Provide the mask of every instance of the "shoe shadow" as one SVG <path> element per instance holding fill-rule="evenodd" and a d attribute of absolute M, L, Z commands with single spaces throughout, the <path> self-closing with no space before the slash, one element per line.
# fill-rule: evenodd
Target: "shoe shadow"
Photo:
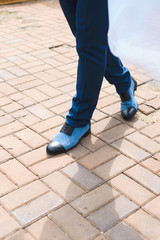
<path fill-rule="evenodd" d="M 51 180 L 47 182 L 45 178 L 41 179 L 47 185 L 60 197 L 64 200 L 64 205 L 53 211 L 41 220 L 38 237 L 39 240 L 52 240 L 56 239 L 61 240 L 66 240 L 70 239 L 75 240 L 87 240 L 94 239 L 98 240 L 113 239 L 118 229 L 119 233 L 115 239 L 120 239 L 122 233 L 124 240 L 125 234 L 130 234 L 129 239 L 132 240 L 138 237 L 137 239 L 142 239 L 137 233 L 130 229 L 122 220 L 137 210 L 137 206 L 124 195 L 120 194 L 119 189 L 115 185 L 113 180 L 117 178 L 127 169 L 137 164 L 122 153 L 120 144 L 123 143 L 124 137 L 134 131 L 131 127 L 114 117 L 108 117 L 98 122 L 93 124 L 91 130 L 92 134 L 81 140 L 79 145 L 66 153 L 76 160 L 69 165 L 49 175 Z M 112 145 L 117 141 L 119 141 L 118 148 Z M 128 235 L 126 235 L 126 239 L 128 239 Z M 62 154 L 63 156 L 67 154 Z"/>

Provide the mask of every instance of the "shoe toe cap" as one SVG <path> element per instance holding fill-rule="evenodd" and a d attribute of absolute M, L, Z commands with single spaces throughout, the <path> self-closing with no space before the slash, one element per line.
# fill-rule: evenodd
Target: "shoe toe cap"
<path fill-rule="evenodd" d="M 131 119 L 136 113 L 137 111 L 138 110 L 133 107 L 130 107 L 124 110 L 122 110 L 122 113 L 121 111 L 123 119 L 127 120 Z"/>
<path fill-rule="evenodd" d="M 64 153 L 65 152 L 65 148 L 62 146 L 64 145 L 62 145 L 56 141 L 52 140 L 47 146 L 46 150 L 47 154 L 52 155 L 61 154 L 59 153 Z"/>

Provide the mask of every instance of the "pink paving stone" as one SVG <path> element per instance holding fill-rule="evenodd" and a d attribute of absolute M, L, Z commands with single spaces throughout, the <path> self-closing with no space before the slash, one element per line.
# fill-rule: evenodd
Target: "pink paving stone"
<path fill-rule="evenodd" d="M 102 120 L 97 122 L 97 123 L 92 124 L 91 128 L 91 132 L 95 135 L 100 133 L 106 130 L 118 125 L 119 124 L 121 123 L 117 120 L 113 118 L 109 117 L 110 118 L 106 118 Z"/>
<path fill-rule="evenodd" d="M 144 211 L 140 209 L 135 213 L 130 216 L 126 219 L 125 220 L 126 223 L 133 228 L 138 232 L 144 236 L 144 239 L 155 240 L 159 240 L 160 224 L 160 222 L 156 219 L 151 216 Z M 151 230 L 152 227 L 152 232 Z"/>
<path fill-rule="evenodd" d="M 93 170 L 93 174 L 94 173 L 101 178 L 106 181 L 112 178 L 129 168 L 133 166 L 134 166 L 135 162 L 122 154 L 112 159 L 104 164 L 101 165 Z"/>
<path fill-rule="evenodd" d="M 58 126 L 65 122 L 65 120 L 60 116 L 55 116 L 46 120 L 41 121 L 38 123 L 31 126 L 32 129 L 39 133 L 41 133 L 48 130 L 53 129 L 54 129 Z"/>
<path fill-rule="evenodd" d="M 41 162 L 36 164 L 31 167 L 30 168 L 34 173 L 40 177 L 42 177 L 48 175 L 53 172 L 60 169 L 73 162 L 74 162 L 74 159 L 69 156 L 65 154 L 59 154 L 61 155 L 54 156 L 45 160 L 41 161 Z"/>
<path fill-rule="evenodd" d="M 160 98 L 158 97 L 156 98 L 155 98 L 146 102 L 146 105 L 150 106 L 157 110 L 158 109 L 160 108 Z"/>
<path fill-rule="evenodd" d="M 159 172 L 160 170 L 160 162 L 157 160 L 153 158 L 149 158 L 149 159 L 144 160 L 146 161 L 141 162 L 141 165 L 148 169 L 149 170 L 155 173 Z"/>
<path fill-rule="evenodd" d="M 1 148 L 0 149 L 0 163 L 2 163 L 12 158 L 12 156 L 5 150 Z"/>
<path fill-rule="evenodd" d="M 79 197 L 84 193 L 84 190 L 77 185 L 70 179 L 63 174 L 58 171 L 56 172 L 55 172 L 42 179 L 43 182 L 48 185 L 51 189 L 62 197 L 66 202 L 70 202 Z"/>
<path fill-rule="evenodd" d="M 138 162 L 143 160 L 150 156 L 150 154 L 138 147 L 134 144 L 124 139 L 121 139 L 111 144 L 112 145 L 124 154 L 132 158 L 136 161 Z"/>
<path fill-rule="evenodd" d="M 159 162 L 160 160 L 160 152 L 156 154 L 153 156 L 153 157 L 157 159 Z"/>
<path fill-rule="evenodd" d="M 138 182 L 142 185 L 147 188 L 151 191 L 156 194 L 159 194 L 160 192 L 160 178 L 156 175 L 149 171 L 143 167 L 139 165 L 137 165 L 131 168 L 126 171 L 125 170 L 125 175 L 126 174 L 133 179 Z"/>
<path fill-rule="evenodd" d="M 0 137 L 6 136 L 10 134 L 23 129 L 24 128 L 25 128 L 24 124 L 23 124 L 18 121 L 13 121 L 15 122 L 12 122 L 3 126 L 0 127 Z"/>
<path fill-rule="evenodd" d="M 34 114 L 36 116 L 43 120 L 47 119 L 53 116 L 53 113 L 43 106 L 39 104 L 35 105 L 32 106 L 27 108 L 27 110 Z"/>
<path fill-rule="evenodd" d="M 123 174 L 121 174 L 116 177 L 110 180 L 109 183 L 116 189 L 122 193 L 128 198 L 132 200 L 134 202 L 139 205 L 142 205 L 153 198 L 155 195 L 143 187 L 139 184 Z"/>
<path fill-rule="evenodd" d="M 21 131 L 14 134 L 19 138 L 19 139 L 23 141 L 29 146 L 34 149 L 42 146 L 47 143 L 47 140 L 42 137 L 41 136 L 30 129 L 25 129 Z"/>
<path fill-rule="evenodd" d="M 0 238 L 3 239 L 5 237 L 9 234 L 19 229 L 20 228 L 19 224 L 6 212 L 0 205 L 0 217 L 1 215 L 0 222 Z"/>
<path fill-rule="evenodd" d="M 27 229 L 27 231 L 32 234 L 35 238 L 36 239 L 40 239 L 51 240 L 55 239 L 60 240 L 71 240 L 67 235 L 67 234 L 62 231 L 56 224 L 47 217 L 45 217 L 30 225 Z"/>
<path fill-rule="evenodd" d="M 142 133 L 147 136 L 151 138 L 153 138 L 160 135 L 160 131 L 159 122 L 152 124 L 148 126 L 141 130 L 141 134 Z"/>
<path fill-rule="evenodd" d="M 85 167 L 86 168 L 90 170 L 91 170 L 110 160 L 113 158 L 115 158 L 118 154 L 119 156 L 119 152 L 113 148 L 109 146 L 104 146 L 104 147 L 84 157 L 79 160 L 78 159 L 78 163 Z"/>
<path fill-rule="evenodd" d="M 160 144 L 159 144 L 155 142 L 149 138 L 138 132 L 135 132 L 125 137 L 128 141 L 129 140 L 140 147 L 140 148 L 145 149 L 143 150 L 150 152 L 148 153 L 154 154 L 160 150 Z"/>
<path fill-rule="evenodd" d="M 20 229 L 20 230 L 13 234 L 9 237 L 8 237 L 3 240 L 23 240 L 21 239 L 26 240 L 35 240 L 33 238 L 29 233 L 25 232 L 25 230 Z"/>
<path fill-rule="evenodd" d="M 21 162 L 26 166 L 27 166 L 27 167 L 37 163 L 47 158 L 46 149 L 46 145 L 45 147 L 41 147 L 31 151 L 18 157 L 17 159 Z"/>
<path fill-rule="evenodd" d="M 12 116 L 8 115 L 3 115 L 5 116 L 0 117 L 0 126 L 2 126 L 10 123 L 14 121 L 14 118 Z"/>
<path fill-rule="evenodd" d="M 4 137 L 0 139 L 0 144 L 11 154 L 15 157 L 16 157 L 29 151 L 31 148 L 29 147 L 17 138 L 11 135 Z"/>
<path fill-rule="evenodd" d="M 104 132 L 99 135 L 100 139 L 101 139 L 107 143 L 108 143 L 108 144 L 113 142 L 119 139 L 124 137 L 129 134 L 135 131 L 134 129 L 130 127 L 125 124 L 121 124 Z"/>
<path fill-rule="evenodd" d="M 19 186 L 21 186 L 33 181 L 38 178 L 33 174 L 33 173 L 26 168 L 20 163 L 15 159 L 8 161 L 7 162 L 0 165 L 0 170 L 6 174 L 13 182 Z"/>
<path fill-rule="evenodd" d="M 88 149 L 79 144 L 76 146 L 76 147 L 68 151 L 68 155 L 75 159 L 76 160 L 80 159 L 89 154 L 90 152 Z"/>
<path fill-rule="evenodd" d="M 8 176 L 6 176 L 2 173 L 0 171 L 0 196 L 4 196 L 3 195 L 8 193 L 18 188 L 17 187 L 17 186 L 6 177 Z"/>
<path fill-rule="evenodd" d="M 155 217 L 159 218 L 160 220 L 160 207 L 159 209 L 160 203 L 160 196 L 157 197 L 148 203 L 142 208 L 149 213 L 149 214 L 154 216 Z"/>
<path fill-rule="evenodd" d="M 33 181 L 33 182 L 15 190 L 2 197 L 1 196 L 0 203 L 9 211 L 11 211 L 20 206 L 23 205 L 37 197 L 48 192 L 49 192 L 50 189 L 41 182 L 42 181 L 36 180 L 38 181 Z"/>
<path fill-rule="evenodd" d="M 82 145 L 87 148 L 92 152 L 94 152 L 101 148 L 105 146 L 105 143 L 96 137 L 91 134 L 85 138 L 82 139 L 81 142 Z"/>
<path fill-rule="evenodd" d="M 9 95 L 14 93 L 18 91 L 17 90 L 9 85 L 9 84 L 3 82 L 1 83 L 0 84 L 0 92 L 4 93 L 5 95 Z"/>
<path fill-rule="evenodd" d="M 137 117 L 139 116 L 135 116 L 132 120 L 133 121 L 127 121 L 127 122 L 122 118 L 121 114 L 117 114 L 113 116 L 115 117 L 115 118 L 120 121 L 130 126 L 131 127 L 135 128 L 135 129 L 139 130 L 147 126 L 147 124 L 144 120 L 143 122 L 140 118 Z"/>

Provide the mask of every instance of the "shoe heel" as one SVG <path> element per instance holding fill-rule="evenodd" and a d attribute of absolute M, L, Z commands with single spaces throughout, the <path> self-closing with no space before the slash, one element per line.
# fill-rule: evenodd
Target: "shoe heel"
<path fill-rule="evenodd" d="M 91 132 L 90 128 L 83 136 L 83 138 L 87 137 Z"/>
<path fill-rule="evenodd" d="M 134 90 L 135 91 L 137 91 L 137 81 L 136 80 L 132 78 L 134 82 L 135 85 Z"/>

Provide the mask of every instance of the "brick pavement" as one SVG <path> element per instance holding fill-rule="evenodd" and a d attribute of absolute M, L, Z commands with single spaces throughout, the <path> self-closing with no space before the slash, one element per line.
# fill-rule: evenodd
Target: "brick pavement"
<path fill-rule="evenodd" d="M 119 112 L 120 102 L 113 86 L 111 86 L 104 80 L 97 107 L 92 119 L 92 134 L 85 139 L 75 148 L 66 154 L 50 157 L 46 155 L 45 149 L 46 145 L 60 129 L 64 122 L 67 109 L 71 106 L 71 99 L 75 92 L 77 57 L 74 37 L 73 37 L 56 0 L 50 1 L 41 1 L 10 5 L 0 6 L 0 77 L 0 239 L 9 240 L 103 240 L 109 239 L 114 240 L 160 240 L 160 130 L 159 126 L 160 116 L 160 83 L 152 78 L 150 73 L 134 65 L 126 63 L 133 75 L 138 81 L 139 87 L 136 93 L 140 109 L 136 117 L 130 122 L 124 122 Z M 160 76 L 157 74 L 157 80 Z"/>

